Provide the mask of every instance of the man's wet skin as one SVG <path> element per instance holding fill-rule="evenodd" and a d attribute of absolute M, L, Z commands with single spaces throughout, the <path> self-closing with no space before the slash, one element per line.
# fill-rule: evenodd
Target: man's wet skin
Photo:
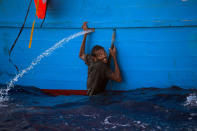
<path fill-rule="evenodd" d="M 113 58 L 115 67 L 114 71 L 111 70 L 109 64 L 110 66 L 110 60 L 108 60 L 108 56 L 106 51 L 105 50 L 102 46 L 96 45 L 92 48 L 91 54 L 85 54 L 85 46 L 87 34 L 85 34 L 82 42 L 79 54 L 79 56 L 85 63 L 88 67 L 87 89 L 87 95 L 92 96 L 92 95 L 96 95 L 104 92 L 106 88 L 106 86 L 109 80 L 112 80 L 117 82 L 121 82 L 122 80 L 122 79 L 116 57 L 116 49 L 114 45 L 114 47 L 109 49 L 110 55 Z M 83 30 L 87 31 L 88 30 L 92 30 L 94 33 L 94 29 L 91 29 L 87 27 L 87 22 L 84 22 L 83 27 L 82 25 Z"/>

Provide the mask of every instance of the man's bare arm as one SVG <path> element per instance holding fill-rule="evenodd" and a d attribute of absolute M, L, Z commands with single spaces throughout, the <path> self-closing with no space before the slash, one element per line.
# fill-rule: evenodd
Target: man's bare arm
<path fill-rule="evenodd" d="M 109 53 L 108 62 L 108 66 L 110 66 L 111 62 L 111 60 L 112 56 L 110 52 Z M 114 45 L 112 45 L 110 49 L 113 49 Z"/>
<path fill-rule="evenodd" d="M 110 53 L 112 56 L 114 60 L 115 67 L 115 71 L 111 74 L 110 78 L 115 81 L 120 82 L 122 81 L 122 79 L 119 67 L 117 62 L 116 55 L 116 50 L 115 45 L 113 49 L 110 49 Z"/>
<path fill-rule="evenodd" d="M 116 35 L 116 29 L 113 29 L 112 40 L 111 45 L 111 49 L 113 49 L 115 40 L 115 35 L 116 37 L 115 33 Z M 111 63 L 111 58 L 112 56 L 110 52 L 109 51 L 108 63 L 109 67 Z"/>
<path fill-rule="evenodd" d="M 85 46 L 87 34 L 85 34 L 81 45 L 79 56 L 82 60 L 85 60 Z"/>
<path fill-rule="evenodd" d="M 85 60 L 85 46 L 87 34 L 84 34 L 84 36 L 81 46 L 79 56 L 82 60 Z M 92 30 L 93 33 L 94 31 L 94 29 L 92 28 L 88 28 L 87 26 L 87 22 L 84 22 L 82 27 L 84 31 Z"/>

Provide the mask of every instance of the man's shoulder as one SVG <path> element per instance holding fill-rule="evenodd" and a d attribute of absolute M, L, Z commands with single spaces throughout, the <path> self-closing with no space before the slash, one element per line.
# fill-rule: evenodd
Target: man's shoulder
<path fill-rule="evenodd" d="M 93 62 L 94 64 L 93 57 L 91 54 L 86 54 L 85 57 L 84 62 L 85 60 L 85 62 L 88 66 L 92 64 Z"/>
<path fill-rule="evenodd" d="M 86 54 L 85 57 L 85 59 L 89 59 L 93 57 L 91 54 Z"/>

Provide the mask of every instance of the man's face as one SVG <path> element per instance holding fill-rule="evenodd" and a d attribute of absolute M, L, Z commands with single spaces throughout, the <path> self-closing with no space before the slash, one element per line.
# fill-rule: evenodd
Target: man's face
<path fill-rule="evenodd" d="M 97 51 L 96 52 L 96 58 L 104 63 L 107 63 L 108 62 L 107 55 L 106 51 L 102 49 L 101 49 Z"/>

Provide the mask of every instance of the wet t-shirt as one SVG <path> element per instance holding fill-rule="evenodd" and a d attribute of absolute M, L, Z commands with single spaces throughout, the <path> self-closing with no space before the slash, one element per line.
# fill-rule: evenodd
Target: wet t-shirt
<path fill-rule="evenodd" d="M 107 65 L 109 64 L 106 64 L 100 61 L 94 62 L 93 57 L 90 55 L 86 55 L 85 60 L 85 62 L 88 66 L 88 71 L 87 88 L 87 94 L 91 96 L 92 95 L 94 95 L 104 92 L 108 81 L 112 72 L 109 66 Z"/>

